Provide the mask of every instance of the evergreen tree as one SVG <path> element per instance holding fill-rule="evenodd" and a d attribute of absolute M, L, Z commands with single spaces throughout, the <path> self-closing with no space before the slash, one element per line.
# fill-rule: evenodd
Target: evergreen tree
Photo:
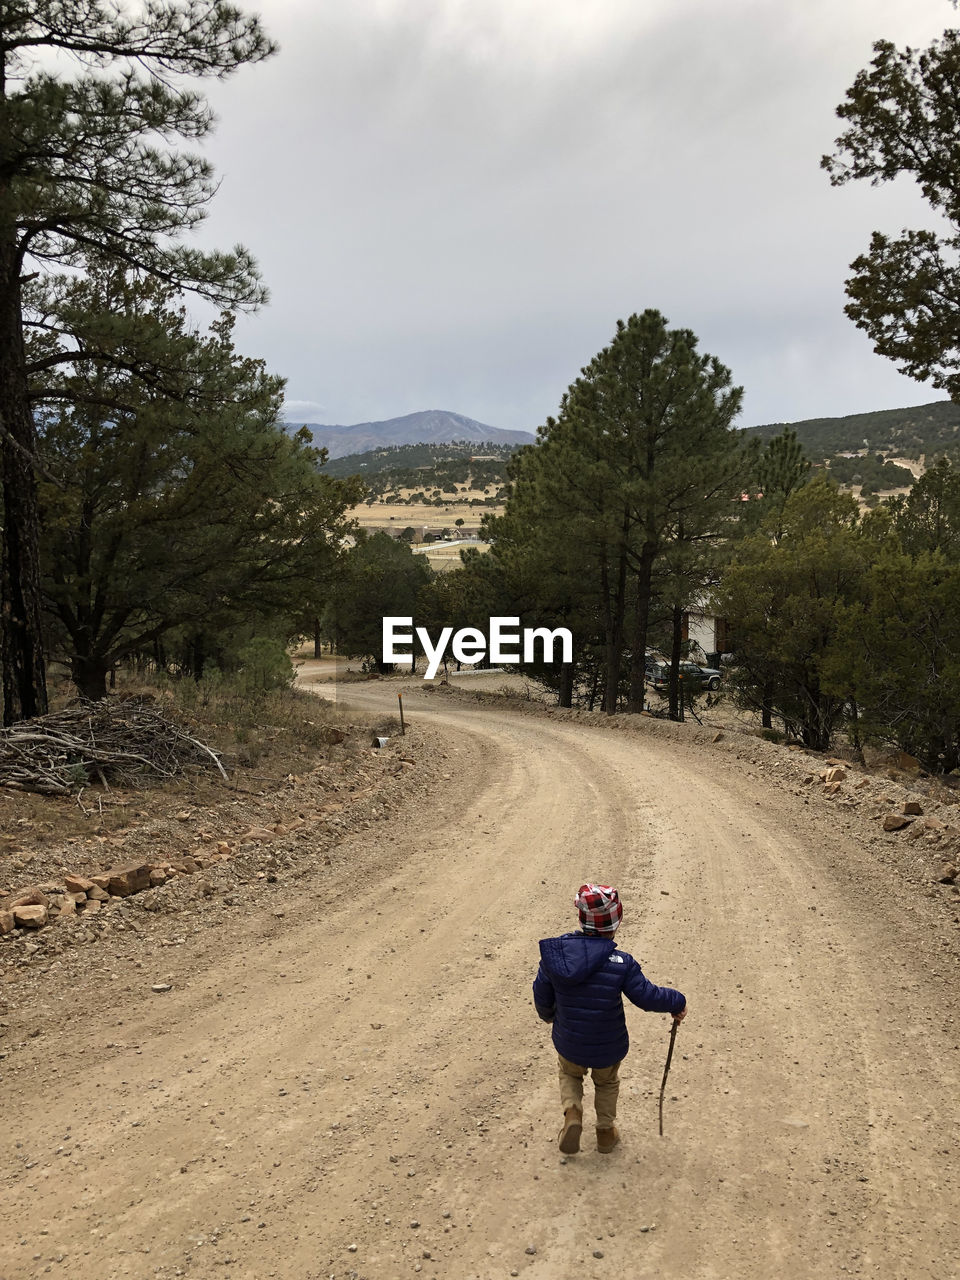
<path fill-rule="evenodd" d="M 566 626 L 573 635 L 574 661 L 569 664 L 536 664 L 524 667 L 525 674 L 557 693 L 560 705 L 571 706 L 577 684 L 594 676 L 600 609 L 594 557 L 600 548 L 591 515 L 603 495 L 586 491 L 586 474 L 579 476 L 577 487 L 561 502 L 554 501 L 557 442 L 545 438 L 538 446 L 520 449 L 510 461 L 510 486 L 504 515 L 484 518 L 482 534 L 492 545 L 487 555 L 471 548 L 462 554 L 475 617 L 517 616 L 521 626 Z"/>
<path fill-rule="evenodd" d="M 484 535 L 493 543 L 489 556 L 465 558 L 469 572 L 486 588 L 489 611 L 520 616 L 524 625 L 566 626 L 573 632 L 575 661 L 565 669 L 539 669 L 530 673 L 557 692 L 561 705 L 570 705 L 576 689 L 592 704 L 600 691 L 607 714 L 614 714 L 625 696 L 632 711 L 643 707 L 646 636 L 655 589 L 654 567 L 662 556 L 702 565 L 706 548 L 719 541 L 743 484 L 742 453 L 731 423 L 739 407 L 740 391 L 730 387 L 730 373 L 713 358 L 699 354 L 695 337 L 687 330 L 670 331 L 659 312 L 649 311 L 619 323 L 613 342 L 590 363 L 564 396 L 559 415 L 540 430 L 538 443 L 514 454 L 504 516 L 484 523 Z M 693 585 L 690 574 L 685 581 L 694 597 L 710 578 Z"/>
<path fill-rule="evenodd" d="M 60 266 L 81 271 L 91 254 L 206 297 L 221 307 L 256 306 L 264 296 L 250 256 L 240 247 L 228 253 L 204 253 L 178 243 L 202 218 L 215 184 L 207 161 L 173 149 L 177 139 L 198 140 L 209 132 L 213 118 L 201 95 L 181 83 L 185 77 L 225 76 L 273 51 L 258 22 L 221 0 L 145 0 L 134 17 L 106 0 L 14 0 L 0 8 L 0 422 L 4 537 L 0 567 L 0 660 L 5 724 L 46 710 L 45 668 L 41 632 L 39 525 L 35 469 L 38 461 L 31 384 L 34 374 L 77 363 L 83 352 L 45 352 L 40 369 L 30 362 L 24 337 L 26 324 L 43 326 L 45 317 L 25 312 L 24 288 L 35 274 Z M 73 56 L 71 75 L 51 68 L 51 54 Z"/>
<path fill-rule="evenodd" d="M 737 661 L 733 684 L 743 705 L 764 714 L 767 727 L 771 713 L 781 717 L 787 730 L 813 749 L 826 750 L 842 717 L 852 679 L 845 621 L 850 607 L 860 600 L 864 575 L 876 551 L 873 541 L 861 532 L 856 500 L 836 489 L 826 477 L 817 477 L 790 497 L 784 510 L 782 538 L 776 543 L 764 533 L 753 534 L 737 546 L 735 557 L 726 570 L 716 596 L 717 610 L 728 619 L 735 641 Z"/>
<path fill-rule="evenodd" d="M 689 330 L 670 330 L 660 312 L 649 310 L 619 322 L 613 342 L 593 359 L 564 397 L 558 419 L 548 423 L 542 438 L 552 446 L 544 461 L 544 499 L 573 536 L 589 549 L 596 566 L 605 648 L 604 710 L 611 715 L 618 709 L 622 656 L 629 649 L 628 710 L 639 711 L 643 706 L 646 646 L 654 565 L 681 524 L 694 530 L 707 509 L 725 512 L 742 483 L 739 443 L 731 427 L 741 405 L 742 389 L 732 387 L 730 372 L 714 357 L 699 353 L 696 336 Z"/>
<path fill-rule="evenodd" d="M 722 508 L 711 515 L 709 506 L 705 506 L 699 532 L 681 520 L 666 545 L 653 579 L 653 604 L 658 624 L 655 632 L 667 637 L 662 651 L 669 654 L 668 706 L 671 720 L 684 719 L 684 704 L 691 694 L 681 679 L 680 662 L 689 655 L 689 647 L 683 636 L 684 615 L 693 606 L 704 606 L 719 581 L 720 568 L 727 555 L 725 542 L 721 541 L 719 530 L 729 523 L 729 498 L 726 494 Z"/>
<path fill-rule="evenodd" d="M 940 551 L 950 561 L 960 560 L 960 475 L 947 459 L 940 459 L 915 482 L 907 495 L 895 498 L 888 504 L 904 551 L 911 555 Z"/>
<path fill-rule="evenodd" d="M 462 568 L 454 570 L 434 573 L 419 586 L 413 613 L 416 625 L 425 628 L 436 641 L 444 627 L 451 627 L 454 632 L 470 626 L 485 632 L 484 620 L 492 614 L 484 611 L 478 595 L 476 579 Z M 416 668 L 418 646 L 415 635 L 412 647 L 411 670 Z"/>
<path fill-rule="evenodd" d="M 930 208 L 946 222 L 945 235 L 930 229 L 904 231 L 897 237 L 874 231 L 868 252 L 852 262 L 853 276 L 846 282 L 848 316 L 870 336 L 878 353 L 898 362 L 902 372 L 919 381 L 928 380 L 957 399 L 960 394 L 960 273 L 956 261 L 960 243 L 960 171 L 957 164 L 960 111 L 956 88 L 960 75 L 960 31 L 948 30 L 926 50 L 898 49 L 888 41 L 876 42 L 872 64 L 858 74 L 836 114 L 849 125 L 836 141 L 837 152 L 821 160 L 834 186 L 865 178 L 875 185 L 904 175 L 914 178 Z"/>
<path fill-rule="evenodd" d="M 865 739 L 893 743 L 916 757 L 932 772 L 949 772 L 960 767 L 960 571 L 960 563 L 937 550 L 908 555 L 889 542 L 864 575 L 862 601 L 848 613 L 841 636 L 849 682 L 858 706 L 860 731 Z"/>
<path fill-rule="evenodd" d="M 432 571 L 424 555 L 413 552 L 408 544 L 380 531 L 372 535 L 360 529 L 355 544 L 342 558 L 322 619 L 322 629 L 344 656 L 371 658 L 379 670 L 385 670 L 382 658 L 382 620 L 384 616 L 411 616 L 417 626 L 416 611 L 419 593 L 432 577 Z"/>
<path fill-rule="evenodd" d="M 749 441 L 746 466 L 752 490 L 746 494 L 741 513 L 743 527 L 746 531 L 755 532 L 762 529 L 776 542 L 782 537 L 784 508 L 791 495 L 809 479 L 810 465 L 804 454 L 794 429 L 789 427 L 762 445 L 756 436 Z"/>
<path fill-rule="evenodd" d="M 256 617 L 278 622 L 309 606 L 316 613 L 346 528 L 346 511 L 361 495 L 360 481 L 328 479 L 317 467 L 322 458 L 304 434 L 288 437 L 278 425 L 282 384 L 257 361 L 240 358 L 233 349 L 230 317 L 222 317 L 206 335 L 197 334 L 156 284 L 150 304 L 123 276 L 105 281 L 83 280 L 82 317 L 98 315 L 115 339 L 110 363 L 85 362 L 59 379 L 60 406 L 50 387 L 50 406 L 40 418 L 40 441 L 45 461 L 40 479 L 42 596 L 49 628 L 58 652 L 68 659 L 77 688 L 88 697 L 103 696 L 106 672 L 128 654 L 147 650 L 178 630 L 196 676 L 216 646 L 215 635 Z M 96 295 L 106 305 L 97 313 Z"/>

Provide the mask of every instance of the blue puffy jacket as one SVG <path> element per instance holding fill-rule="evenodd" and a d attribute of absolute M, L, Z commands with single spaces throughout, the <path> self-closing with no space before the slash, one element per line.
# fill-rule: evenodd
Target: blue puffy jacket
<path fill-rule="evenodd" d="M 629 1045 L 622 995 L 647 1012 L 679 1013 L 685 1006 L 685 996 L 675 989 L 656 986 L 645 977 L 638 962 L 628 954 L 618 950 L 612 938 L 575 932 L 539 941 L 541 961 L 533 989 L 535 1007 L 541 1019 L 553 1023 L 553 1042 L 559 1055 L 583 1067 L 608 1067 L 625 1058 Z"/>

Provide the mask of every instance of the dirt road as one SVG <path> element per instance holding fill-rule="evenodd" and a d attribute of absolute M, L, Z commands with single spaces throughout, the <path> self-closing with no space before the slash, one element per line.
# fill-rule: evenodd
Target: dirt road
<path fill-rule="evenodd" d="M 960 1164 L 956 1103 L 960 1073 L 956 925 L 878 860 L 853 817 L 845 823 L 767 764 L 663 732 L 629 734 L 410 694 L 407 715 L 446 755 L 447 775 L 431 806 L 407 812 L 390 832 L 351 836 L 306 891 L 311 913 L 289 930 L 256 916 L 222 938 L 216 962 L 145 1005 L 92 1009 L 47 1042 L 5 1101 L 1 1277 L 228 1277 L 316 1280 L 327 1277 L 556 1280 L 610 1276 L 718 1280 L 855 1275 L 937 1280 L 960 1273 L 955 1230 Z M 575 927 L 572 894 L 584 878 L 617 883 L 626 906 L 619 944 L 639 958 L 651 979 L 686 991 L 691 1011 L 677 1038 L 662 1139 L 657 1136 L 657 1099 L 670 1019 L 628 1010 L 633 1047 L 622 1072 L 620 1149 L 561 1158 L 554 1054 L 529 997 L 539 937 Z M 348 695 L 367 706 L 395 700 L 392 692 L 365 686 Z"/>

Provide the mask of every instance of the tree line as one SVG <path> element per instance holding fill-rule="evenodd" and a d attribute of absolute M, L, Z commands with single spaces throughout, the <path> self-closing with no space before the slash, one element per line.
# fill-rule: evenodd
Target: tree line
<path fill-rule="evenodd" d="M 960 444 L 960 405 L 944 400 L 918 406 L 827 418 L 802 420 L 787 424 L 767 424 L 744 428 L 747 436 L 758 436 L 765 441 L 781 433 L 786 425 L 790 425 L 797 435 L 806 454 L 814 465 L 833 462 L 844 452 L 865 449 L 868 454 L 888 454 L 917 460 L 948 456 L 956 461 Z"/>
<path fill-rule="evenodd" d="M 775 529 L 768 520 L 738 544 L 715 593 L 716 604 L 732 621 L 736 655 L 731 684 L 741 703 L 758 711 L 766 728 L 779 724 L 783 731 L 817 750 L 827 750 L 841 731 L 857 747 L 868 741 L 893 743 L 917 757 L 930 770 L 948 772 L 960 766 L 960 576 L 960 476 L 947 460 L 941 460 L 904 495 L 862 515 L 856 501 L 819 475 L 789 495 Z"/>
<path fill-rule="evenodd" d="M 865 498 L 880 490 L 889 490 L 911 486 L 914 479 L 913 471 L 884 458 L 882 454 L 867 451 L 860 456 L 848 457 L 836 456 L 829 460 L 829 473 L 839 484 L 859 485 L 861 497 Z"/>
<path fill-rule="evenodd" d="M 584 370 L 534 444 L 515 454 L 505 513 L 484 521 L 489 551 L 466 550 L 460 570 L 438 575 L 387 534 L 362 539 L 348 555 L 325 615 L 330 638 L 355 656 L 379 654 L 381 614 L 409 615 L 426 628 L 479 626 L 493 615 L 517 616 L 522 626 L 568 626 L 574 634 L 574 662 L 525 670 L 565 704 L 601 708 L 610 715 L 644 709 L 646 651 L 651 642 L 670 657 L 669 715 L 682 716 L 680 661 L 688 655 L 681 622 L 690 608 L 705 608 L 726 619 L 733 652 L 726 693 L 755 714 L 763 727 L 825 752 L 842 735 L 860 749 L 867 741 L 897 744 L 935 772 L 960 768 L 960 472 L 942 458 L 904 494 L 867 512 L 826 473 L 812 470 L 790 428 L 763 444 L 734 430 L 740 393 L 719 361 L 700 353 L 690 331 L 669 329 L 662 315 L 650 310 L 619 325 L 613 341 Z"/>
<path fill-rule="evenodd" d="M 433 476 L 435 469 L 460 464 L 460 475 L 468 475 L 472 465 L 491 463 L 492 475 L 501 481 L 504 475 L 504 464 L 517 446 L 495 442 L 456 441 L 442 444 L 431 443 L 383 446 L 377 449 L 336 458 L 328 463 L 328 473 L 336 477 L 361 475 L 367 483 L 384 471 L 403 477 L 427 471 Z M 410 487 L 404 478 L 402 487 Z"/>

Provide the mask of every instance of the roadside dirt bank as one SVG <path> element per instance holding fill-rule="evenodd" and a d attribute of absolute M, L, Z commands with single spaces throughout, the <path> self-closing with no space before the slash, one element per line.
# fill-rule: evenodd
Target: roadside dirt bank
<path fill-rule="evenodd" d="M 653 721 L 635 732 L 409 689 L 403 696 L 425 774 L 385 821 L 345 834 L 311 872 L 271 885 L 271 901 L 232 916 L 229 927 L 194 932 L 140 979 L 130 972 L 118 941 L 109 976 L 77 974 L 69 987 L 51 967 L 31 997 L 49 1005 L 40 1029 L 5 1059 L 3 1218 L 14 1227 L 0 1243 L 0 1276 L 336 1278 L 420 1275 L 445 1280 L 627 1276 L 720 1279 L 862 1275 L 932 1280 L 955 1272 L 954 1195 L 960 1164 L 955 1098 L 960 1075 L 955 898 L 920 872 L 941 850 L 878 828 L 879 797 L 852 800 L 853 776 L 832 796 L 799 773 L 814 767 L 753 738 L 735 743 Z M 611 1155 L 559 1156 L 555 1058 L 529 999 L 539 937 L 573 927 L 572 893 L 587 878 L 617 882 L 626 902 L 622 941 L 654 980 L 682 988 L 691 1000 L 672 1068 L 663 1140 L 656 1135 L 656 1103 L 670 1020 L 634 1011 L 620 1107 L 624 1144 Z M 390 681 L 338 687 L 338 702 L 381 715 L 397 704 Z M 168 974 L 172 991 L 153 995 L 149 982 Z"/>

